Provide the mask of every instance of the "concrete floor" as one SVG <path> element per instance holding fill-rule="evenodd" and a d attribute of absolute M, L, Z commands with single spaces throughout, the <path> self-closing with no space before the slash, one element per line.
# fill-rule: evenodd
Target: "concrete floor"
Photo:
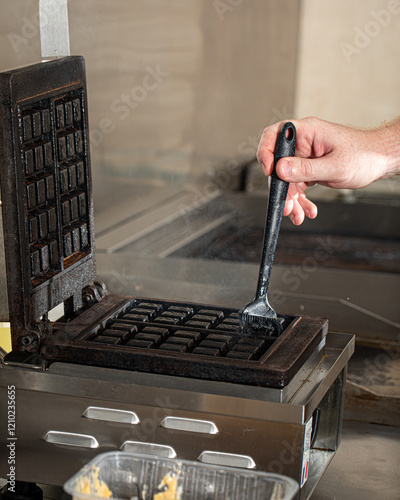
<path fill-rule="evenodd" d="M 380 499 L 400 500 L 400 476 L 399 472 L 400 456 L 400 428 L 356 422 L 345 422 L 343 427 L 342 442 L 335 456 L 312 496 L 312 500 L 373 500 Z"/>

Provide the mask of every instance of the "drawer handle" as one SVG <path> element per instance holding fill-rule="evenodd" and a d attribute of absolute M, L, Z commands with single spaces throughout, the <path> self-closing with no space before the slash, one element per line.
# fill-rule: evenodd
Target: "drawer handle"
<path fill-rule="evenodd" d="M 126 452 L 139 453 L 156 456 L 164 458 L 175 458 L 176 454 L 175 450 L 170 446 L 166 445 L 162 445 L 151 443 L 146 443 L 134 441 L 125 441 L 121 447 L 121 450 Z"/>
<path fill-rule="evenodd" d="M 90 406 L 84 412 L 82 416 L 89 419 L 118 423 L 132 424 L 135 425 L 139 423 L 140 421 L 136 413 L 132 411 L 99 407 Z"/>
<path fill-rule="evenodd" d="M 162 421 L 161 426 L 167 429 L 174 430 L 190 432 L 194 432 L 213 435 L 219 432 L 217 427 L 214 422 L 210 421 L 178 417 L 174 417 L 168 416 Z"/>
<path fill-rule="evenodd" d="M 52 444 L 85 448 L 98 448 L 99 444 L 96 438 L 90 435 L 58 431 L 50 431 L 43 437 L 44 441 Z"/>
<path fill-rule="evenodd" d="M 201 462 L 215 465 L 236 467 L 249 469 L 253 469 L 257 466 L 254 461 L 250 456 L 227 453 L 211 451 L 203 451 L 197 460 Z"/>

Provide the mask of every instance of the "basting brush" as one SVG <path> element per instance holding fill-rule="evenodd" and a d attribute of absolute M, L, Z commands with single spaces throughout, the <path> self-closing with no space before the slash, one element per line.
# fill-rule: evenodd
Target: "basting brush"
<path fill-rule="evenodd" d="M 278 177 L 276 173 L 276 165 L 279 159 L 283 157 L 294 156 L 296 140 L 296 129 L 292 122 L 287 122 L 282 127 L 277 138 L 274 154 L 274 166 L 271 179 L 263 248 L 256 294 L 255 299 L 241 310 L 240 314 L 241 330 L 246 335 L 255 335 L 259 336 L 270 335 L 278 336 L 282 332 L 282 327 L 273 308 L 268 303 L 267 294 L 272 267 L 281 221 L 289 184 Z"/>

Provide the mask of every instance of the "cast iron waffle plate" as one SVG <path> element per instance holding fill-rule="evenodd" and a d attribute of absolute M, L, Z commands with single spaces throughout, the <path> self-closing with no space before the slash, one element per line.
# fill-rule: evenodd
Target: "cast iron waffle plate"
<path fill-rule="evenodd" d="M 82 288 L 95 279 L 93 217 L 86 95 L 85 67 L 83 57 L 73 56 L 0 73 L 0 173 L 2 208 L 10 316 L 14 350 L 20 350 L 28 333 L 36 329 L 42 317 L 55 306 L 63 302 L 68 309 L 77 310 L 82 302 Z"/>
<path fill-rule="evenodd" d="M 327 333 L 327 320 L 319 318 L 280 316 L 284 330 L 279 337 L 266 336 L 265 338 L 245 337 L 239 331 L 239 316 L 237 310 L 204 305 L 145 299 L 136 299 L 110 295 L 71 322 L 54 324 L 55 332 L 42 346 L 41 354 L 48 361 L 62 361 L 171 375 L 261 386 L 280 387 L 286 386 Z"/>
<path fill-rule="evenodd" d="M 87 180 L 83 154 L 84 148 L 82 114 L 82 89 L 64 93 L 62 97 L 43 99 L 19 108 L 22 142 L 20 152 L 23 158 L 24 176 L 26 191 L 26 206 L 29 232 L 30 273 L 33 287 L 37 286 L 84 256 L 89 244 L 88 229 L 89 225 L 87 203 Z M 53 155 L 52 134 L 55 134 L 56 156 L 54 162 Z"/>

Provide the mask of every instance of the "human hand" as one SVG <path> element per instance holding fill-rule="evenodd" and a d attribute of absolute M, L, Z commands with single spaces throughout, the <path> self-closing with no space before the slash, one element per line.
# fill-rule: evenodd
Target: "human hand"
<path fill-rule="evenodd" d="M 315 118 L 307 118 L 299 120 L 293 120 L 297 133 L 295 157 L 289 157 L 279 160 L 276 167 L 277 175 L 283 180 L 290 182 L 287 198 L 283 215 L 288 215 L 295 225 L 300 225 L 306 217 L 313 218 L 317 217 L 317 206 L 307 198 L 305 192 L 307 187 L 317 184 L 339 189 L 346 188 L 352 189 L 364 187 L 379 179 L 400 173 L 400 118 L 374 130 L 359 129 L 332 123 Z M 257 158 L 266 175 L 271 175 L 273 169 L 275 144 L 279 132 L 285 122 L 281 121 L 266 128 L 263 133 L 258 147 Z"/>

